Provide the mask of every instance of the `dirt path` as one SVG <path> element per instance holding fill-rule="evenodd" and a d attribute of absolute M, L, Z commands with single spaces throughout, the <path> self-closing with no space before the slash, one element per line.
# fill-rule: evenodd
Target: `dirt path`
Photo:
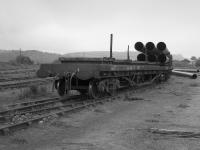
<path fill-rule="evenodd" d="M 121 95 L 112 102 L 107 103 L 94 108 L 90 108 L 80 112 L 54 120 L 50 123 L 37 125 L 26 130 L 17 132 L 12 135 L 4 137 L 0 137 L 0 149 L 9 150 L 17 149 L 22 150 L 77 150 L 81 149 L 88 150 L 164 150 L 195 150 L 200 149 L 200 139 L 196 138 L 183 138 L 164 135 L 159 135 L 148 132 L 146 129 L 153 128 L 194 131 L 200 131 L 200 112 L 198 108 L 200 108 L 200 79 L 194 80 L 185 78 L 173 77 L 166 83 L 141 89 L 136 92 L 133 91 L 128 93 L 128 98 L 123 95 Z M 138 98 L 142 98 L 139 100 L 133 100 Z"/>

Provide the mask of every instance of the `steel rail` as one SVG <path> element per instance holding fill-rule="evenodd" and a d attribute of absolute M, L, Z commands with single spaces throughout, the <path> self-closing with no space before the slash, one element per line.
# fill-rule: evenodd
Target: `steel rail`
<path fill-rule="evenodd" d="M 24 112 L 20 112 L 16 114 L 18 115 L 22 115 L 31 114 L 33 119 L 33 115 L 42 115 L 39 113 L 43 113 L 43 115 L 50 112 L 51 111 L 66 109 L 67 107 L 71 107 L 69 108 L 76 106 L 76 105 L 85 103 L 83 100 L 82 101 L 74 102 L 70 101 L 66 104 L 64 104 L 60 106 L 55 106 L 43 108 L 35 110 L 31 110 Z M 14 117 L 13 115 L 11 118 L 11 115 L 9 119 L 9 117 L 5 118 L 3 118 L 4 120 L 4 122 L 2 120 L 2 123 L 7 123 L 5 122 L 7 121 L 12 121 L 12 117 Z M 8 124 L 10 123 L 8 122 L 7 122 Z M 87 101 L 89 101 L 88 99 Z M 92 101 L 91 99 L 90 101 Z"/>
<path fill-rule="evenodd" d="M 0 127 L 0 133 L 1 135 L 5 135 L 11 132 L 11 131 L 15 131 L 17 129 L 21 129 L 31 125 L 32 123 L 37 122 L 43 119 L 44 118 L 45 118 L 55 115 L 64 115 L 66 113 L 74 112 L 74 111 L 83 109 L 84 108 L 89 106 L 93 106 L 104 102 L 105 101 L 105 97 L 103 101 L 102 99 L 100 100 L 96 100 L 91 102 L 90 100 L 90 102 L 84 101 L 77 106 L 73 107 L 73 104 L 72 107 L 74 108 L 64 109 L 66 110 L 61 110 L 47 114 L 39 116 L 35 118 L 31 119 L 21 122 L 15 124 L 5 125 Z"/>
<path fill-rule="evenodd" d="M 5 82 L 3 83 L 10 82 L 17 82 L 27 80 L 34 79 L 38 78 L 34 76 L 26 76 L 24 77 L 7 77 L 9 78 L 1 77 L 0 79 L 0 83 Z"/>
<path fill-rule="evenodd" d="M 10 108 L 18 106 L 25 106 L 33 104 L 41 103 L 52 100 L 58 99 L 61 97 L 52 97 L 48 98 L 42 98 L 44 99 L 30 101 L 18 103 L 6 105 L 5 107 L 8 108 Z"/>
<path fill-rule="evenodd" d="M 11 74 L 20 73 L 31 72 L 35 72 L 38 70 L 36 69 L 12 69 L 10 70 L 0 70 L 0 74 Z"/>
<path fill-rule="evenodd" d="M 60 102 L 60 100 L 52 100 L 50 101 L 49 101 L 37 104 L 33 104 L 28 106 L 19 107 L 11 109 L 10 109 L 3 111 L 0 112 L 0 116 L 2 117 L 3 116 L 12 115 L 20 111 L 20 112 L 24 111 L 23 112 L 27 111 L 31 109 L 35 109 L 39 107 L 43 107 L 48 105 L 53 104 Z"/>
<path fill-rule="evenodd" d="M 30 84 L 32 85 L 37 84 L 37 85 L 40 84 L 45 83 L 51 81 L 53 81 L 54 78 L 52 77 L 47 77 L 49 78 L 39 79 L 38 78 L 32 79 L 22 80 L 15 82 L 16 81 L 1 82 L 0 83 L 0 89 L 15 88 L 20 88 L 25 87 Z"/>
<path fill-rule="evenodd" d="M 43 99 L 36 101 L 34 101 L 19 103 L 11 105 L 13 107 L 14 105 L 14 108 L 8 109 L 9 110 L 0 111 L 0 117 L 6 117 L 16 114 L 25 113 L 29 111 L 32 111 L 39 108 L 40 109 L 42 107 L 46 107 L 50 105 L 62 102 L 76 99 L 80 99 L 80 96 L 78 95 L 74 96 L 73 96 L 65 98 L 54 97 L 52 98 Z M 15 107 L 16 106 L 22 106 L 20 107 Z M 9 107 L 10 105 L 6 106 Z"/>

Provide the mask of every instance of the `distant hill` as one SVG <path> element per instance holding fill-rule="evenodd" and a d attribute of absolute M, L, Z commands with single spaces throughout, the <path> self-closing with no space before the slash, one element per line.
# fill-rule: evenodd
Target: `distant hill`
<path fill-rule="evenodd" d="M 43 52 L 35 50 L 29 50 L 25 51 L 22 51 L 22 55 L 30 57 L 32 61 L 33 60 L 36 63 L 50 63 L 59 58 L 61 55 L 55 53 L 51 53 Z M 0 50 L 0 62 L 8 62 L 15 59 L 16 57 L 20 55 L 20 54 L 19 50 Z"/>
<path fill-rule="evenodd" d="M 35 50 L 29 50 L 25 51 L 22 51 L 22 55 L 30 57 L 35 63 L 51 63 L 56 60 L 60 57 L 109 57 L 109 51 L 99 51 L 81 52 L 70 53 L 63 55 L 59 55 L 61 54 L 43 52 Z M 0 50 L 0 62 L 8 62 L 15 59 L 16 57 L 20 55 L 20 54 L 19 50 Z M 126 59 L 127 57 L 127 52 L 114 51 L 113 53 L 113 57 L 117 59 Z M 139 52 L 134 51 L 130 51 L 130 58 L 134 60 L 136 60 L 138 53 Z M 184 58 L 182 55 L 178 54 L 174 54 L 173 57 L 174 60 L 183 60 Z"/>

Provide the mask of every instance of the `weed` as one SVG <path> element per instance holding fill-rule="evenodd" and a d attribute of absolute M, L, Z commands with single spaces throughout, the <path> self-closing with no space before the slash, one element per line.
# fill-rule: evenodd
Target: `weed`
<path fill-rule="evenodd" d="M 193 87 L 199 87 L 200 85 L 197 83 L 191 83 L 190 86 Z"/>
<path fill-rule="evenodd" d="M 19 95 L 19 99 L 34 98 L 34 97 L 43 96 L 47 94 L 47 87 L 45 86 L 34 85 L 30 85 L 28 88 L 21 90 L 20 94 Z"/>

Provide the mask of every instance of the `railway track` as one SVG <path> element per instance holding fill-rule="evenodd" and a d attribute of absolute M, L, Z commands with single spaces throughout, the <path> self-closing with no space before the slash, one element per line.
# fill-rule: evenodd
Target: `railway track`
<path fill-rule="evenodd" d="M 54 78 L 52 77 L 47 77 L 49 78 L 40 79 L 42 78 L 29 79 L 17 81 L 12 81 L 0 82 L 0 90 L 2 90 L 10 88 L 19 88 L 26 87 L 28 85 L 42 84 L 46 83 L 50 81 L 53 81 Z"/>
<path fill-rule="evenodd" d="M 6 106 L 9 109 L 2 111 L 0 111 L 0 118 L 2 118 L 6 121 L 5 119 L 9 119 L 13 117 L 15 115 L 20 115 L 28 113 L 32 113 L 41 112 L 47 110 L 58 108 L 60 105 L 59 106 L 56 104 L 61 104 L 59 103 L 65 104 L 65 103 L 67 99 L 67 105 L 70 104 L 70 105 L 73 104 L 73 101 L 76 100 L 83 98 L 85 98 L 79 95 L 75 95 L 67 98 L 63 98 L 63 99 L 58 97 L 48 98 L 35 101 L 24 102 L 22 103 L 18 103 Z M 63 104 L 62 106 L 64 106 Z"/>
<path fill-rule="evenodd" d="M 33 123 L 37 122 L 49 117 L 56 115 L 60 115 L 82 109 L 86 107 L 95 105 L 101 103 L 106 100 L 106 97 L 102 99 L 92 100 L 82 96 L 83 95 L 78 95 L 80 96 L 75 96 L 69 97 L 65 99 L 61 99 L 57 97 L 35 101 L 27 102 L 23 103 L 19 103 L 12 105 L 10 105 L 6 106 L 10 109 L 3 111 L 0 112 L 0 133 L 1 135 L 5 135 L 15 130 L 27 127 Z"/>
<path fill-rule="evenodd" d="M 37 77 L 31 76 L 26 76 L 24 77 L 11 77 L 7 78 L 3 77 L 3 79 L 1 76 L 0 80 L 0 84 L 1 82 L 5 82 L 16 81 L 14 82 L 24 80 L 34 79 Z"/>
<path fill-rule="evenodd" d="M 105 102 L 113 99 L 118 96 L 118 94 L 121 94 L 128 90 L 128 91 L 132 89 L 128 88 L 122 88 L 119 92 L 119 93 L 113 96 L 107 96 L 100 98 L 95 99 L 90 99 L 89 100 L 87 96 L 80 95 L 76 96 L 72 96 L 65 98 L 61 99 L 57 97 L 45 99 L 42 99 L 37 101 L 33 101 L 21 103 L 12 104 L 7 106 L 8 110 L 7 110 L 0 112 L 0 135 L 6 135 L 11 132 L 16 131 L 16 130 L 25 128 L 46 118 L 57 115 L 60 116 L 76 111 L 77 111 L 90 106 L 94 106 L 98 104 L 101 104 Z M 142 84 L 135 89 L 148 86 L 150 83 L 148 84 Z"/>
<path fill-rule="evenodd" d="M 18 103 L 6 106 L 9 109 L 2 111 L 0 111 L 0 118 L 2 118 L 6 119 L 7 117 L 11 117 L 16 114 L 21 114 L 29 112 L 31 110 L 32 110 L 42 107 L 46 105 L 49 106 L 47 105 L 52 105 L 57 103 L 60 102 L 60 99 L 56 97 L 55 98 L 51 98 L 35 101 L 26 102 L 22 103 Z"/>
<path fill-rule="evenodd" d="M 10 70 L 0 71 L 0 75 L 11 74 L 22 73 L 31 72 L 35 72 L 38 70 L 36 69 L 13 69 L 15 70 Z"/>

